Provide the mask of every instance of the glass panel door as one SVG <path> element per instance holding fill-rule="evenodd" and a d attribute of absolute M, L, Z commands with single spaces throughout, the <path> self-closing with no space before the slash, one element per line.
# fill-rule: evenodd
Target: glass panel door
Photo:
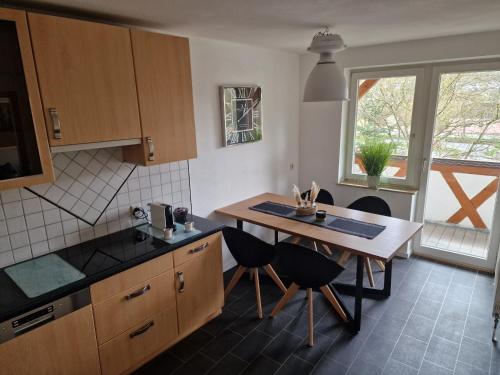
<path fill-rule="evenodd" d="M 424 228 L 420 236 L 420 244 L 418 251 L 449 261 L 491 269 L 498 247 L 498 217 L 497 200 L 500 171 L 500 69 L 484 70 L 454 70 L 450 67 L 436 69 L 434 76 L 433 97 L 432 139 L 428 139 L 430 148 L 430 168 L 423 173 L 426 186 L 424 198 L 420 200 Z M 471 69 L 470 65 L 462 69 Z"/>
<path fill-rule="evenodd" d="M 0 20 L 0 68 L 0 180 L 42 174 L 42 168 L 38 148 L 25 78 L 16 28 L 16 23 L 12 21 Z"/>

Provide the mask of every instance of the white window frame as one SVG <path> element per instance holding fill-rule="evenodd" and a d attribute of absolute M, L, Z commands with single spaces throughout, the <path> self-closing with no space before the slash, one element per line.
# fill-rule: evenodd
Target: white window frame
<path fill-rule="evenodd" d="M 350 78 L 350 83 L 348 111 L 345 136 L 345 153 L 343 173 L 341 179 L 343 182 L 366 185 L 366 175 L 352 173 L 352 167 L 354 160 L 354 142 L 357 105 L 358 81 L 368 79 L 412 76 L 416 77 L 410 136 L 408 148 L 407 173 L 406 178 L 381 177 L 381 187 L 399 187 L 407 189 L 417 189 L 418 187 L 422 161 L 422 145 L 425 131 L 427 100 L 426 96 L 427 88 L 430 82 L 430 78 L 424 66 L 419 67 L 383 68 L 351 71 Z"/>

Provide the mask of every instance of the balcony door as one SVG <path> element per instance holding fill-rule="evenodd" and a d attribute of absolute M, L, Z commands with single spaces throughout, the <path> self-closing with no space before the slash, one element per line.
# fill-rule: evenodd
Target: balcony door
<path fill-rule="evenodd" d="M 433 70 L 427 126 L 424 145 L 424 158 L 417 208 L 417 220 L 424 222 L 424 228 L 416 240 L 415 252 L 445 261 L 491 271 L 493 270 L 500 243 L 500 201 L 498 197 L 500 169 L 500 63 L 471 64 L 438 66 Z"/>

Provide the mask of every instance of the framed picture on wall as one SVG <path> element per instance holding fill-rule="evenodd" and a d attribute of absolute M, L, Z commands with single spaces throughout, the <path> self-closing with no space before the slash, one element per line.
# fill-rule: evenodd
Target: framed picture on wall
<path fill-rule="evenodd" d="M 262 107 L 261 109 L 262 95 L 261 88 L 257 86 L 248 85 L 250 86 L 220 86 L 221 111 L 223 130 L 223 140 L 224 146 L 229 146 L 258 141 L 262 139 Z"/>

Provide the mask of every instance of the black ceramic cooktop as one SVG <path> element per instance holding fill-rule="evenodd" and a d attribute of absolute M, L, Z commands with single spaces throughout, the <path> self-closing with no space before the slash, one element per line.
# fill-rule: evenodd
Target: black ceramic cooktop
<path fill-rule="evenodd" d="M 188 244 L 222 229 L 222 225 L 206 219 L 193 216 L 194 226 L 202 232 L 176 244 L 170 244 L 154 238 L 133 228 L 128 229 L 73 246 L 54 252 L 87 276 L 84 278 L 35 298 L 28 298 L 10 278 L 3 269 L 0 269 L 0 322 L 4 321 L 87 287 L 96 282 L 166 253 Z"/>
<path fill-rule="evenodd" d="M 156 252 L 166 247 L 166 243 L 156 239 L 144 233 L 133 228 L 125 230 L 96 239 L 62 250 L 58 254 L 62 258 L 89 277 L 103 272 L 109 269 L 132 260 L 146 256 L 150 253 Z"/>

